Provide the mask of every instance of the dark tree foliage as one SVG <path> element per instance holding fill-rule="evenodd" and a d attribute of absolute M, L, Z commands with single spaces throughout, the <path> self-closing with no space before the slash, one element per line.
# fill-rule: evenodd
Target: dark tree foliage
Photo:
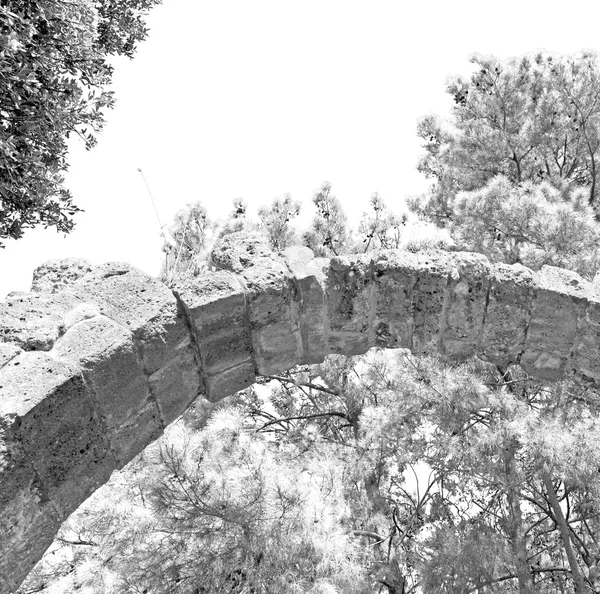
<path fill-rule="evenodd" d="M 478 190 L 499 174 L 514 183 L 547 181 L 560 188 L 585 188 L 590 205 L 596 206 L 598 191 L 598 160 L 600 156 L 600 72 L 597 55 L 587 52 L 576 56 L 556 56 L 540 54 L 501 61 L 497 58 L 474 55 L 471 59 L 476 71 L 469 78 L 455 77 L 446 89 L 455 101 L 450 122 L 443 122 L 435 116 L 429 115 L 420 120 L 417 131 L 426 151 L 417 168 L 434 182 L 430 196 L 414 202 L 415 209 L 443 224 L 453 218 L 452 201 L 457 192 Z"/>
<path fill-rule="evenodd" d="M 321 186 L 314 194 L 312 200 L 317 210 L 317 214 L 314 218 L 310 229 L 304 233 L 303 239 L 305 244 L 318 256 L 337 256 L 344 252 L 351 242 L 348 233 L 347 217 L 339 199 L 333 195 L 331 183 L 326 181 Z"/>
<path fill-rule="evenodd" d="M 132 58 L 137 43 L 148 35 L 143 18 L 159 0 L 9 0 L 0 4 L 0 151 L 0 239 L 23 237 L 24 230 L 40 224 L 46 227 L 54 226 L 59 232 L 69 232 L 73 227 L 72 216 L 80 209 L 74 204 L 72 195 L 63 184 L 63 174 L 67 168 L 67 139 L 74 133 L 81 137 L 88 149 L 96 144 L 95 134 L 104 126 L 103 110 L 114 105 L 113 93 L 107 90 L 114 70 L 107 60 L 110 55 L 124 55 Z"/>

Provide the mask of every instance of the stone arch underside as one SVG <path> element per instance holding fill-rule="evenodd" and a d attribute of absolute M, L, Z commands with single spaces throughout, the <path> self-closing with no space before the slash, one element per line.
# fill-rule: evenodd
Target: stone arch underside
<path fill-rule="evenodd" d="M 172 289 L 126 264 L 114 263 L 94 267 L 81 260 L 52 261 L 36 270 L 31 293 L 12 293 L 0 307 L 0 593 L 14 591 L 51 543 L 62 522 L 112 474 L 154 440 L 200 395 L 214 402 L 252 384 L 259 374 L 273 374 L 300 364 L 321 362 L 329 353 L 361 354 L 373 346 L 410 349 L 416 354 L 434 354 L 456 361 L 476 356 L 501 366 L 517 363 L 534 377 L 551 382 L 568 375 L 593 384 L 600 380 L 600 288 L 569 271 L 547 266 L 537 273 L 519 265 L 492 264 L 482 255 L 466 253 L 413 253 L 393 250 L 330 259 L 314 258 L 309 248 L 293 247 L 276 256 L 257 237 L 235 234 L 226 237 L 213 253 L 214 271 L 180 284 Z"/>

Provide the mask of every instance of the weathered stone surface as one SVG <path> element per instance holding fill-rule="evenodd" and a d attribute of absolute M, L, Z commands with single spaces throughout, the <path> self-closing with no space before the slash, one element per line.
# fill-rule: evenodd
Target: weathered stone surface
<path fill-rule="evenodd" d="M 13 414 L 0 415 L 0 533 L 0 593 L 11 591 L 17 587 L 24 576 L 52 542 L 52 536 L 60 526 L 61 520 L 57 511 L 47 497 L 43 502 L 39 481 L 33 468 L 32 461 L 26 457 L 20 438 L 19 424 Z"/>
<path fill-rule="evenodd" d="M 14 452 L 18 451 L 20 460 L 15 465 L 34 469 L 41 501 L 50 500 L 63 519 L 77 507 L 79 503 L 107 479 L 115 466 L 110 457 L 104 430 L 96 416 L 90 394 L 77 367 L 71 364 L 54 360 L 45 352 L 27 352 L 18 356 L 0 370 L 0 423 L 3 429 L 5 444 L 18 438 L 19 446 L 11 446 L 11 460 L 15 461 Z"/>
<path fill-rule="evenodd" d="M 0 592 L 7 594 L 15 592 L 28 573 L 52 543 L 55 535 L 61 526 L 63 519 L 54 507 L 51 501 L 41 499 L 34 477 L 29 477 L 21 489 L 14 492 L 9 502 L 4 506 L 0 505 L 0 528 L 2 535 L 0 546 Z M 6 477 L 0 473 L 0 483 L 4 490 Z"/>
<path fill-rule="evenodd" d="M 373 270 L 373 263 L 370 255 L 356 255 L 332 258 L 326 273 L 326 295 L 328 348 L 330 352 L 351 355 L 362 354 L 375 344 L 375 334 L 373 328 L 375 313 L 375 306 Z"/>
<path fill-rule="evenodd" d="M 169 423 L 182 413 L 197 396 L 205 391 L 195 359 L 194 347 L 191 343 L 187 319 L 172 291 L 159 281 L 126 264 L 110 263 L 93 269 L 79 280 L 68 287 L 67 292 L 76 296 L 83 302 L 94 305 L 99 312 L 131 331 L 144 372 L 149 378 L 151 392 L 160 410 L 164 423 Z"/>
<path fill-rule="evenodd" d="M 483 326 L 486 311 L 489 283 L 490 264 L 486 257 L 480 254 L 458 252 L 451 255 L 452 270 L 448 278 L 442 317 L 442 323 L 439 352 L 452 360 L 462 360 L 473 356 L 477 350 Z"/>
<path fill-rule="evenodd" d="M 0 369 L 5 365 L 11 360 L 18 355 L 23 351 L 19 346 L 13 343 L 8 343 L 0 342 Z"/>
<path fill-rule="evenodd" d="M 67 258 L 47 261 L 34 270 L 31 291 L 37 292 L 54 293 L 60 291 L 70 284 L 76 281 L 92 270 L 92 265 L 85 260 L 76 258 Z"/>
<path fill-rule="evenodd" d="M 377 346 L 389 348 L 412 348 L 414 323 L 413 318 L 413 290 L 418 279 L 419 267 L 419 261 L 417 255 L 411 252 L 392 250 L 385 250 L 378 255 L 374 262 L 374 277 L 376 289 L 376 312 L 374 322 L 375 339 Z"/>
<path fill-rule="evenodd" d="M 66 295 L 34 294 L 17 295 L 7 298 L 5 302 L 0 303 L 0 341 L 15 343 L 25 350 L 50 350 L 58 338 L 66 330 L 65 316 L 68 312 L 76 307 L 81 302 L 75 296 Z"/>
<path fill-rule="evenodd" d="M 218 269 L 231 271 L 238 274 L 255 263 L 257 259 L 271 257 L 272 251 L 265 237 L 258 233 L 243 231 L 228 234 L 221 238 L 213 248 L 210 257 L 211 263 Z"/>
<path fill-rule="evenodd" d="M 555 381 L 563 376 L 576 336 L 579 320 L 583 318 L 587 304 L 585 299 L 590 293 L 590 284 L 573 272 L 550 266 L 544 266 L 535 277 L 536 284 L 531 317 L 525 344 L 525 349 L 520 361 L 522 367 L 533 376 L 544 380 Z"/>
<path fill-rule="evenodd" d="M 376 287 L 376 313 L 374 322 L 377 345 L 392 348 L 409 348 L 418 353 L 439 353 L 455 360 L 470 356 L 475 352 L 484 318 L 488 285 L 489 263 L 484 256 L 463 253 L 427 252 L 415 253 L 393 250 L 387 250 L 379 253 L 374 263 L 374 272 Z"/>
<path fill-rule="evenodd" d="M 132 332 L 115 322 L 103 316 L 98 316 L 75 325 L 58 341 L 52 353 L 58 360 L 71 362 L 81 369 L 106 433 L 118 465 L 122 466 L 130 460 L 148 443 L 160 435 L 164 428 L 156 401 L 152 396 L 146 376 L 135 345 Z"/>
<path fill-rule="evenodd" d="M 243 231 L 227 235 L 216 244 L 211 255 L 212 262 L 219 267 L 239 274 L 244 288 L 253 347 L 255 368 L 258 373 L 267 375 L 287 369 L 297 364 L 302 357 L 302 345 L 297 323 L 294 319 L 292 309 L 297 309 L 292 304 L 295 294 L 294 286 L 288 269 L 282 259 L 274 255 L 264 236 Z"/>
<path fill-rule="evenodd" d="M 249 320 L 257 374 L 268 375 L 291 368 L 302 359 L 302 345 L 298 324 L 294 322 L 291 309 L 294 293 L 293 284 L 288 270 L 284 263 L 271 258 L 261 258 L 254 261 L 253 265 L 243 271 L 241 275 L 245 285 Z"/>
<path fill-rule="evenodd" d="M 100 315 L 100 312 L 97 306 L 89 303 L 81 303 L 65 313 L 63 317 L 64 323 L 64 332 L 76 324 L 83 321 Z"/>
<path fill-rule="evenodd" d="M 587 298 L 587 304 L 583 315 L 579 315 L 577 331 L 570 359 L 566 369 L 581 378 L 595 382 L 600 382 L 600 273 L 597 273 L 591 284 L 583 282 L 577 277 L 571 278 L 569 284 L 572 290 L 576 291 L 578 298 L 583 292 Z"/>
<path fill-rule="evenodd" d="M 589 286 L 588 303 L 584 315 L 579 318 L 577 332 L 569 363 L 566 368 L 578 377 L 598 383 L 600 379 L 600 271 Z"/>
<path fill-rule="evenodd" d="M 448 254 L 441 252 L 424 253 L 420 251 L 417 255 L 417 279 L 412 291 L 413 331 L 413 340 L 412 349 L 415 354 L 432 354 L 438 352 L 442 319 L 448 278 L 453 269 Z"/>
<path fill-rule="evenodd" d="M 307 364 L 319 363 L 323 361 L 327 353 L 327 340 L 325 324 L 326 313 L 325 308 L 325 292 L 324 285 L 325 277 L 322 259 L 315 259 L 311 249 L 301 246 L 293 246 L 283 251 L 282 255 L 291 273 L 295 290 L 290 309 L 293 322 L 300 337 L 301 348 L 300 363 Z"/>
<path fill-rule="evenodd" d="M 600 383 L 600 301 L 593 297 L 588 303 L 584 313 L 579 319 L 577 331 L 570 359 L 567 365 L 567 370 L 574 372 L 577 376 Z"/>
<path fill-rule="evenodd" d="M 490 286 L 487 309 L 480 349 L 478 354 L 481 358 L 495 363 L 503 368 L 512 363 L 518 362 L 524 349 L 525 339 L 531 316 L 531 309 L 534 293 L 534 279 L 532 271 L 519 264 L 511 265 L 497 264 L 492 267 L 490 275 Z"/>
<path fill-rule="evenodd" d="M 195 341 L 201 362 L 208 400 L 215 401 L 251 385 L 255 380 L 253 350 L 245 295 L 240 282 L 230 271 L 218 271 L 178 285 L 175 290 L 187 312 L 195 334 Z"/>
<path fill-rule="evenodd" d="M 113 262 L 96 267 L 77 281 L 65 289 L 66 293 L 78 297 L 80 301 L 95 305 L 100 313 L 124 326 L 134 333 L 141 332 L 147 326 L 148 322 L 160 317 L 167 309 L 169 314 L 176 310 L 176 302 L 170 290 L 163 283 L 146 275 L 128 264 Z"/>

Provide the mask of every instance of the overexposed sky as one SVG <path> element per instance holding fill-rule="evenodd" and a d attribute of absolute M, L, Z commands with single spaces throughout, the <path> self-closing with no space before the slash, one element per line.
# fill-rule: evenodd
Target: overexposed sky
<path fill-rule="evenodd" d="M 392 208 L 407 196 L 425 190 L 428 184 L 415 169 L 420 146 L 415 133 L 417 117 L 432 112 L 447 114 L 452 104 L 444 89 L 448 75 L 470 72 L 468 57 L 474 51 L 505 58 L 540 49 L 561 53 L 600 48 L 600 10 L 594 2 L 575 0 L 567 3 L 533 0 L 494 2 L 455 0 L 405 1 L 377 0 L 166 0 L 148 17 L 150 35 L 133 60 L 116 60 L 113 90 L 117 98 L 116 108 L 107 114 L 107 124 L 96 148 L 87 153 L 78 142 L 73 142 L 67 184 L 85 213 L 78 215 L 75 231 L 66 237 L 51 230 L 34 230 L 0 250 L 0 299 L 9 291 L 29 289 L 32 269 L 49 258 L 82 257 L 97 263 L 113 260 L 127 261 L 152 275 L 158 274 L 161 260 L 159 225 L 138 168 L 142 168 L 150 185 L 162 223 L 169 224 L 176 211 L 200 199 L 214 217 L 225 217 L 234 198 L 243 197 L 253 210 L 288 191 L 308 210 L 313 191 L 327 179 L 355 221 L 376 190 Z"/>

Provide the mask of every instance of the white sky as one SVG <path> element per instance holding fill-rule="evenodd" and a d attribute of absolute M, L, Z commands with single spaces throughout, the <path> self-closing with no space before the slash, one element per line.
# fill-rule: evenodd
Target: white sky
<path fill-rule="evenodd" d="M 67 184 L 85 213 L 79 214 L 75 231 L 66 238 L 52 230 L 33 230 L 0 251 L 0 299 L 10 290 L 28 290 L 33 269 L 48 258 L 83 257 L 97 263 L 113 260 L 127 261 L 153 275 L 160 271 L 160 228 L 138 169 L 142 167 L 152 190 L 163 225 L 170 223 L 175 212 L 190 202 L 200 199 L 214 217 L 225 217 L 234 197 L 243 197 L 253 209 L 288 191 L 310 211 L 309 200 L 322 181 L 329 180 L 354 220 L 358 218 L 374 190 L 391 206 L 428 187 L 415 168 L 419 150 L 415 130 L 417 117 L 432 112 L 447 114 L 452 100 L 444 93 L 447 75 L 469 72 L 468 56 L 473 52 L 490 53 L 504 58 L 539 49 L 562 53 L 600 48 L 600 5 L 590 1 L 573 0 L 567 3 L 535 0 L 476 1 L 306 0 L 167 0 L 149 16 L 150 35 L 133 60 L 117 60 L 113 88 L 117 97 L 117 107 L 107 114 L 107 125 L 91 153 L 73 143 Z"/>

